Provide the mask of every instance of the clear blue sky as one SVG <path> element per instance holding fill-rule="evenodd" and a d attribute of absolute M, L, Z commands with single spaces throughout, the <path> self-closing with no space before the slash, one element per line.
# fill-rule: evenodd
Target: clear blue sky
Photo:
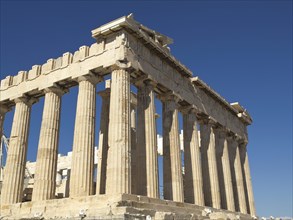
<path fill-rule="evenodd" d="M 174 43 L 171 47 L 172 54 L 193 71 L 194 75 L 198 76 L 230 102 L 239 101 L 250 113 L 254 120 L 253 124 L 249 128 L 249 155 L 257 212 L 261 216 L 292 216 L 292 29 L 292 1 L 249 1 L 141 1 L 137 3 L 126 1 L 95 2 L 89 1 L 1 1 L 1 78 L 10 75 L 15 75 L 20 70 L 29 70 L 34 64 L 43 64 L 48 58 L 56 58 L 68 51 L 73 52 L 83 45 L 90 45 L 95 41 L 91 37 L 91 30 L 114 19 L 133 12 L 136 19 L 145 25 L 169 36 L 174 39 Z M 63 153 L 71 149 L 77 88 L 73 88 L 63 99 L 60 150 Z M 29 143 L 28 160 L 35 160 L 43 105 L 43 99 L 33 107 Z M 4 128 L 5 133 L 9 136 L 13 112 L 7 114 Z"/>

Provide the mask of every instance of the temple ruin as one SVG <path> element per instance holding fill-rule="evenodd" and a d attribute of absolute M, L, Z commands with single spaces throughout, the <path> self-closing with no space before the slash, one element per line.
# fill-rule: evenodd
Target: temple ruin
<path fill-rule="evenodd" d="M 191 71 L 171 55 L 169 46 L 172 39 L 137 22 L 132 15 L 128 15 L 94 29 L 91 36 L 97 41 L 90 46 L 83 46 L 73 53 L 68 52 L 56 59 L 49 59 L 45 64 L 33 66 L 31 70 L 18 72 L 16 76 L 9 76 L 1 80 L 0 95 L 0 138 L 2 133 L 5 114 L 15 108 L 1 192 L 1 219 L 19 219 L 24 218 L 45 219 L 64 218 L 90 219 L 255 219 L 256 215 L 247 150 L 248 136 L 246 127 L 252 123 L 251 115 L 238 103 L 229 103 L 198 77 L 194 77 Z M 68 197 L 56 197 L 56 183 L 61 101 L 62 95 L 78 85 L 78 92 L 71 165 Z M 24 201 L 24 180 L 29 129 L 32 105 L 44 96 L 44 104 L 31 201 Z M 96 182 L 94 179 L 94 151 L 96 107 L 96 85 L 103 82 L 110 75 L 110 80 L 105 83 L 106 89 L 97 93 L 102 97 L 99 139 L 99 158 L 97 164 Z M 158 169 L 156 108 L 155 98 L 160 100 L 162 105 L 163 170 Z M 180 147 L 178 114 L 183 116 L 183 134 L 184 162 L 183 166 Z M 160 197 L 159 182 L 159 172 L 163 172 L 163 191 Z M 131 85 L 138 89 L 136 94 L 131 93 Z"/>

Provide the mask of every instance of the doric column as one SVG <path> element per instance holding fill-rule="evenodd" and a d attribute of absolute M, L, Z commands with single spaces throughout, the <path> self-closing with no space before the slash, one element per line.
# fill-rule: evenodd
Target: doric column
<path fill-rule="evenodd" d="M 164 199 L 171 200 L 179 202 L 184 202 L 183 182 L 182 173 L 181 161 L 180 142 L 179 138 L 178 115 L 178 109 L 176 97 L 172 95 L 162 98 L 163 102 L 163 168 L 164 178 L 163 176 L 164 184 Z"/>
<path fill-rule="evenodd" d="M 137 128 L 137 147 L 136 151 L 137 159 L 137 193 L 140 195 L 144 195 L 150 197 L 157 198 L 159 197 L 158 180 L 158 171 L 157 150 L 156 125 L 155 116 L 154 89 L 154 85 L 151 81 L 145 82 L 138 83 L 137 108 L 137 121 L 138 119 Z"/>
<path fill-rule="evenodd" d="M 4 178 L 1 199 L 1 204 L 8 204 L 17 203 L 22 201 L 23 193 L 23 186 L 25 169 L 28 140 L 29 126 L 31 107 L 36 100 L 34 99 L 20 98 L 15 100 L 16 104 L 12 127 L 6 164 L 4 172 Z"/>
<path fill-rule="evenodd" d="M 203 179 L 204 189 L 205 205 L 216 208 L 221 208 L 221 204 L 219 184 L 217 168 L 216 155 L 215 137 L 214 130 L 213 126 L 209 122 L 205 121 L 200 125 L 201 145 L 201 155 Z"/>
<path fill-rule="evenodd" d="M 235 200 L 236 211 L 240 211 L 242 213 L 246 214 L 247 212 L 246 201 L 244 187 L 244 182 L 241 165 L 238 143 L 234 137 L 230 141 L 230 152 L 229 150 L 230 156 L 230 161 L 232 176 L 232 180 L 234 191 L 234 197 L 236 201 Z"/>
<path fill-rule="evenodd" d="M 96 83 L 101 80 L 92 76 L 90 77 L 82 77 L 78 78 L 79 85 L 79 89 L 77 101 L 73 146 L 72 157 L 72 162 L 70 178 L 70 193 L 69 191 L 71 197 L 80 196 L 85 196 L 92 195 L 93 193 L 94 152 L 95 130 L 95 121 L 96 93 Z"/>
<path fill-rule="evenodd" d="M 249 210 L 250 215 L 255 216 L 256 216 L 256 213 L 254 201 L 254 197 L 251 179 L 250 169 L 249 164 L 248 156 L 247 152 L 246 143 L 242 143 L 239 147 L 241 160 L 242 167 L 244 179 L 245 186 L 247 194 L 247 198 L 248 202 L 247 206 Z"/>
<path fill-rule="evenodd" d="M 130 159 L 131 149 L 131 135 L 130 112 L 130 74 L 127 69 L 119 69 L 112 72 L 111 87 L 110 103 L 109 134 L 109 145 L 108 156 L 107 173 L 106 190 L 106 194 L 131 193 L 131 163 Z"/>
<path fill-rule="evenodd" d="M 37 157 L 33 191 L 32 201 L 46 200 L 55 198 L 56 177 L 57 167 L 58 152 L 59 132 L 60 123 L 61 103 L 61 96 L 65 93 L 61 89 L 56 87 L 45 89 L 45 99 L 41 126 Z"/>
<path fill-rule="evenodd" d="M 183 118 L 184 152 L 184 166 L 185 170 L 184 183 L 185 201 L 189 203 L 193 203 L 197 205 L 204 206 L 203 184 L 201 164 L 199 144 L 198 135 L 198 125 L 195 113 L 196 112 L 190 111 L 184 113 Z"/>
<path fill-rule="evenodd" d="M 220 128 L 216 130 L 216 149 L 217 161 L 218 175 L 219 181 L 220 191 L 222 206 L 221 208 L 226 209 L 231 211 L 235 211 L 235 204 L 234 199 L 232 182 L 230 164 L 229 157 L 229 153 L 227 138 L 227 132 Z"/>
<path fill-rule="evenodd" d="M 110 88 L 106 88 L 106 89 L 98 93 L 101 96 L 102 100 L 102 104 L 100 121 L 99 142 L 99 157 L 97 167 L 97 177 L 96 190 L 96 194 L 105 194 L 106 180 L 107 159 L 108 155 L 108 139 L 109 119 L 110 97 Z"/>
<path fill-rule="evenodd" d="M 136 115 L 137 99 L 136 94 L 132 93 L 131 94 L 130 106 L 131 122 L 131 171 L 132 169 L 131 176 L 131 194 L 137 194 L 137 183 L 136 166 L 137 162 L 136 151 L 136 142 L 137 144 L 136 137 Z"/>

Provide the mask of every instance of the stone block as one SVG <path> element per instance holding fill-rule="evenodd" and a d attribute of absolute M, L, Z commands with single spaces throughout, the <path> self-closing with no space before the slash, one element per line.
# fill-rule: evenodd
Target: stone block
<path fill-rule="evenodd" d="M 73 56 L 73 63 L 79 62 L 80 58 L 80 54 L 79 56 L 80 52 L 81 51 L 75 51 L 74 55 Z"/>
<path fill-rule="evenodd" d="M 48 59 L 46 63 L 42 65 L 41 72 L 41 74 L 46 74 L 53 70 L 53 69 L 55 65 L 55 60 L 53 59 Z"/>
<path fill-rule="evenodd" d="M 19 71 L 17 75 L 13 77 L 13 85 L 17 85 L 26 80 L 27 78 L 27 72 L 25 71 Z"/>
<path fill-rule="evenodd" d="M 1 80 L 1 90 L 3 90 L 7 88 L 12 85 L 13 79 L 13 77 L 11 76 L 7 76 L 5 79 Z"/>
<path fill-rule="evenodd" d="M 32 65 L 32 69 L 28 72 L 28 79 L 30 80 L 35 78 L 41 74 L 41 65 L 34 65 L 33 67 Z"/>
<path fill-rule="evenodd" d="M 62 59 L 62 67 L 64 67 L 72 63 L 73 55 L 71 53 L 67 52 L 68 53 L 64 53 Z"/>
<path fill-rule="evenodd" d="M 58 68 L 62 67 L 62 57 L 58 57 L 55 61 L 54 69 L 58 69 Z"/>
<path fill-rule="evenodd" d="M 87 46 L 81 46 L 79 49 L 79 60 L 83 60 L 84 59 L 88 56 L 89 56 L 89 47 Z"/>

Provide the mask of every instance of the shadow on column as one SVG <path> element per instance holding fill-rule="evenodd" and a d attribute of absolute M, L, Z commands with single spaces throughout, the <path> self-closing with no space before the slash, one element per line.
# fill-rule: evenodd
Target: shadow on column
<path fill-rule="evenodd" d="M 240 211 L 239 203 L 239 199 L 237 187 L 236 173 L 234 163 L 235 163 L 236 155 L 236 148 L 237 146 L 233 140 L 229 140 L 228 142 L 229 156 L 230 160 L 231 174 L 233 190 L 235 205 L 235 209 L 236 211 Z"/>

